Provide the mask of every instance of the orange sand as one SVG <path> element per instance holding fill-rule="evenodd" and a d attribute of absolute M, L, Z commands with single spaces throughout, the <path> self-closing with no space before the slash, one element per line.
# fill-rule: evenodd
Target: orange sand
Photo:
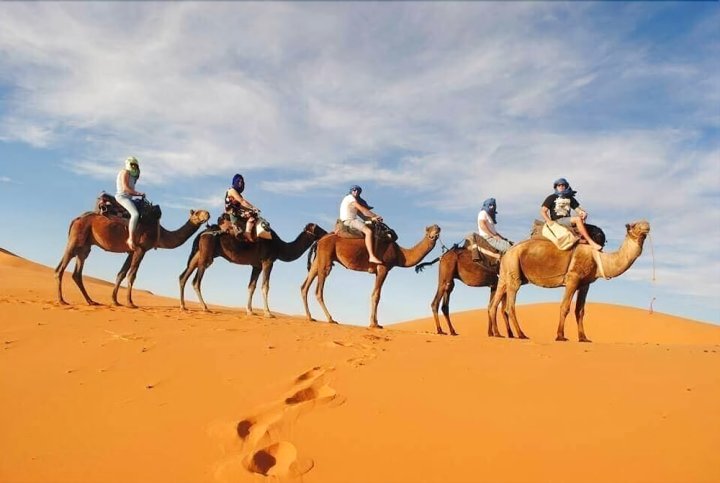
<path fill-rule="evenodd" d="M 430 318 L 379 330 L 305 322 L 302 318 L 246 316 L 242 310 L 217 307 L 207 315 L 193 303 L 189 312 L 180 312 L 177 301 L 136 290 L 134 300 L 142 309 L 85 306 L 70 277 L 65 277 L 65 295 L 72 306 L 56 306 L 52 269 L 0 252 L 0 482 L 245 482 L 279 481 L 328 482 L 720 482 L 720 327 L 626 307 L 589 303 L 585 325 L 592 344 L 554 342 L 557 304 L 519 306 L 519 316 L 529 341 L 488 338 L 483 310 L 453 314 L 460 337 L 437 336 Z M 91 296 L 108 304 L 112 287 L 105 282 L 85 280 Z M 566 335 L 576 339 L 575 320 L 568 319 Z M 300 295 L 273 293 L 274 298 Z"/>

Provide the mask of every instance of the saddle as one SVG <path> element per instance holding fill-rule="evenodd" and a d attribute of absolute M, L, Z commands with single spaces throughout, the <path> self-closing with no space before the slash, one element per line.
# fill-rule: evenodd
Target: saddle
<path fill-rule="evenodd" d="M 603 230 L 597 226 L 585 223 L 585 226 L 591 239 L 600 245 L 604 247 L 606 243 L 606 237 Z M 533 239 L 547 239 L 542 232 L 545 222 L 542 220 L 535 219 L 531 227 L 530 238 Z M 578 240 L 582 240 L 582 236 L 575 225 L 574 223 L 570 230 L 574 236 L 578 238 Z"/>
<path fill-rule="evenodd" d="M 395 231 L 383 222 L 373 222 L 368 220 L 364 222 L 370 226 L 375 240 L 391 243 L 396 241 L 398 237 Z M 341 220 L 337 219 L 335 224 L 334 233 L 341 238 L 364 238 L 364 234 L 360 231 L 346 226 Z"/>
<path fill-rule="evenodd" d="M 483 251 L 486 251 L 499 254 L 500 252 L 491 245 L 489 243 L 485 238 L 476 233 L 473 232 L 466 235 L 462 248 L 469 250 L 471 252 L 473 261 L 482 265 L 494 265 L 498 264 L 498 260 L 492 257 L 486 255 Z"/>
<path fill-rule="evenodd" d="M 121 205 L 117 201 L 114 196 L 111 195 L 104 191 L 102 191 L 97 198 L 95 205 L 95 213 L 108 217 L 113 216 L 130 219 L 130 213 Z"/>

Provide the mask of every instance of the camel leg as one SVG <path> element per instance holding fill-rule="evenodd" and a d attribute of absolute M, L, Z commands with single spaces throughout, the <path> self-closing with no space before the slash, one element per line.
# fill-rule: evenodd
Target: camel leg
<path fill-rule="evenodd" d="M 273 260 L 265 260 L 263 263 L 263 276 L 262 289 L 264 305 L 264 316 L 267 318 L 274 318 L 274 316 L 271 312 L 269 308 L 269 298 L 270 278 L 273 267 Z"/>
<path fill-rule="evenodd" d="M 89 254 L 91 249 L 90 245 L 84 247 L 80 247 L 77 251 L 75 267 L 73 272 L 72 277 L 85 299 L 88 305 L 101 305 L 90 298 L 84 286 L 82 275 L 85 261 Z"/>
<path fill-rule="evenodd" d="M 326 316 L 328 323 L 337 324 L 337 322 L 333 319 L 326 306 L 324 300 L 324 287 L 325 281 L 331 272 L 332 266 L 330 263 L 322 267 L 318 267 L 317 273 L 316 296 L 317 300 L 324 312 Z M 316 257 L 316 261 L 318 260 Z"/>
<path fill-rule="evenodd" d="M 589 283 L 578 288 L 578 293 L 576 302 L 575 315 L 578 327 L 578 340 L 581 342 L 593 342 L 587 338 L 584 330 L 583 323 L 584 316 L 586 299 L 589 289 Z"/>
<path fill-rule="evenodd" d="M 455 284 L 453 280 L 451 280 L 445 284 L 445 291 L 443 295 L 441 308 L 444 318 L 449 329 L 450 334 L 454 336 L 458 335 L 453 326 L 451 322 L 450 315 L 449 307 L 450 299 L 453 289 L 454 291 Z"/>
<path fill-rule="evenodd" d="M 62 258 L 55 270 L 55 276 L 57 283 L 57 302 L 62 305 L 69 305 L 64 299 L 62 292 L 62 282 L 65 271 L 70 262 L 75 256 L 76 247 L 69 243 Z"/>
<path fill-rule="evenodd" d="M 377 308 L 380 300 L 382 287 L 389 271 L 384 265 L 378 265 L 374 287 L 371 296 L 371 305 L 370 328 L 381 328 L 383 327 L 377 323 Z"/>
<path fill-rule="evenodd" d="M 506 307 L 505 298 L 503 297 L 500 302 L 500 309 L 503 316 L 506 328 L 508 338 L 515 338 L 513 333 L 510 326 L 509 320 L 505 311 Z M 490 295 L 488 305 L 488 315 L 492 308 L 492 304 L 496 294 L 497 290 L 497 286 L 492 286 L 490 289 Z M 490 319 L 488 318 L 489 322 L 489 326 L 488 330 L 490 336 Z M 497 329 L 497 323 L 495 323 L 496 331 L 499 332 L 499 329 Z M 495 311 L 495 318 L 497 318 L 497 308 Z"/>
<path fill-rule="evenodd" d="M 565 341 L 569 340 L 564 336 L 564 324 L 567 316 L 570 310 L 570 306 L 574 295 L 577 290 L 577 281 L 570 277 L 567 277 L 565 289 L 562 301 L 561 300 L 559 322 L 557 332 L 556 341 Z"/>
<path fill-rule="evenodd" d="M 306 278 L 301 286 L 301 295 L 305 309 L 306 317 L 308 321 L 316 321 L 311 315 L 308 304 L 307 297 L 310 287 L 317 276 L 317 264 L 313 262 Z"/>
<path fill-rule="evenodd" d="M 117 307 L 119 304 L 117 300 L 117 294 L 121 283 L 125 278 L 129 269 L 133 257 L 133 253 L 129 253 L 123 265 L 118 273 L 116 277 L 116 282 L 112 294 L 112 304 Z"/>
<path fill-rule="evenodd" d="M 507 313 L 507 299 L 505 295 L 501 300 L 500 307 L 500 311 L 503 317 L 509 337 L 513 337 L 509 320 Z M 520 339 L 528 339 L 528 337 L 523 333 L 518 324 L 518 328 L 519 332 L 517 336 Z"/>
<path fill-rule="evenodd" d="M 505 310 L 512 323 L 515 328 L 518 335 L 518 338 L 523 339 L 527 338 L 520 327 L 519 324 L 516 313 L 516 298 L 520 285 L 506 284 L 506 291 L 505 295 L 506 299 L 505 303 L 506 305 Z"/>
<path fill-rule="evenodd" d="M 133 252 L 131 264 L 127 276 L 128 281 L 127 294 L 127 300 L 126 305 L 131 308 L 137 308 L 137 306 L 133 303 L 132 298 L 132 290 L 139 266 L 142 261 L 144 257 L 146 252 L 140 249 L 138 249 Z"/>
<path fill-rule="evenodd" d="M 200 264 L 197 268 L 192 284 L 194 290 L 199 300 L 202 305 L 205 312 L 209 312 L 209 309 L 202 296 L 201 289 L 201 284 L 204 273 L 206 269 L 206 265 Z"/>
<path fill-rule="evenodd" d="M 506 284 L 501 280 L 497 286 L 488 311 L 488 337 L 502 337 L 497 326 L 497 311 L 501 301 L 506 293 Z M 506 309 L 507 300 L 505 301 L 502 308 Z M 507 318 L 507 313 L 503 315 Z"/>
<path fill-rule="evenodd" d="M 261 266 L 252 266 L 251 274 L 248 286 L 248 298 L 246 306 L 246 315 L 255 315 L 252 307 L 252 300 L 256 287 L 262 268 Z"/>
<path fill-rule="evenodd" d="M 189 262 L 185 270 L 181 273 L 179 277 L 180 295 L 180 306 L 182 310 L 186 310 L 186 307 L 184 297 L 184 289 L 188 279 L 192 274 L 198 267 L 198 259 L 199 255 L 196 253 Z"/>
<path fill-rule="evenodd" d="M 440 279 L 436 293 L 431 303 L 431 309 L 436 327 L 436 333 L 441 335 L 445 335 L 445 333 L 442 329 L 439 321 L 438 310 L 440 306 L 440 301 L 443 300 L 443 313 L 445 314 L 446 307 L 449 307 L 449 295 L 446 295 L 448 291 L 448 284 L 441 280 Z"/>

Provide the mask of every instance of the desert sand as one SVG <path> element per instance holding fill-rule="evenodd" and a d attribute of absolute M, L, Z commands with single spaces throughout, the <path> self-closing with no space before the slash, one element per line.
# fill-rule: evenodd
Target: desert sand
<path fill-rule="evenodd" d="M 518 314 L 529 341 L 487 337 L 484 310 L 453 313 L 459 337 L 435 335 L 428 306 L 428 318 L 371 330 L 363 327 L 307 322 L 301 316 L 251 317 L 238 308 L 216 307 L 206 314 L 194 303 L 183 313 L 177 300 L 155 296 L 136 287 L 134 300 L 141 308 L 86 306 L 70 277 L 65 277 L 65 293 L 70 306 L 57 306 L 52 269 L 2 251 L 0 267 L 0 482 L 237 482 L 290 481 L 318 482 L 720 482 L 720 327 L 634 308 L 588 302 L 585 328 L 593 344 L 578 344 L 574 320 L 569 317 L 565 332 L 571 342 L 554 342 L 558 308 L 556 303 L 519 306 Z M 87 290 L 98 301 L 109 305 L 112 284 L 86 277 Z M 273 298 L 299 297 L 299 293 L 272 293 Z M 417 302 L 429 305 L 432 294 Z"/>

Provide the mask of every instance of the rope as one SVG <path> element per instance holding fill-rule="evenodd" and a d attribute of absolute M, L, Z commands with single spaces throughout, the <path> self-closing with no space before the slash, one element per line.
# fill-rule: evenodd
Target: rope
<path fill-rule="evenodd" d="M 652 263 L 652 282 L 656 282 L 655 271 L 655 263 L 654 250 L 652 240 L 650 233 L 648 233 L 648 239 L 650 242 L 651 253 Z"/>

